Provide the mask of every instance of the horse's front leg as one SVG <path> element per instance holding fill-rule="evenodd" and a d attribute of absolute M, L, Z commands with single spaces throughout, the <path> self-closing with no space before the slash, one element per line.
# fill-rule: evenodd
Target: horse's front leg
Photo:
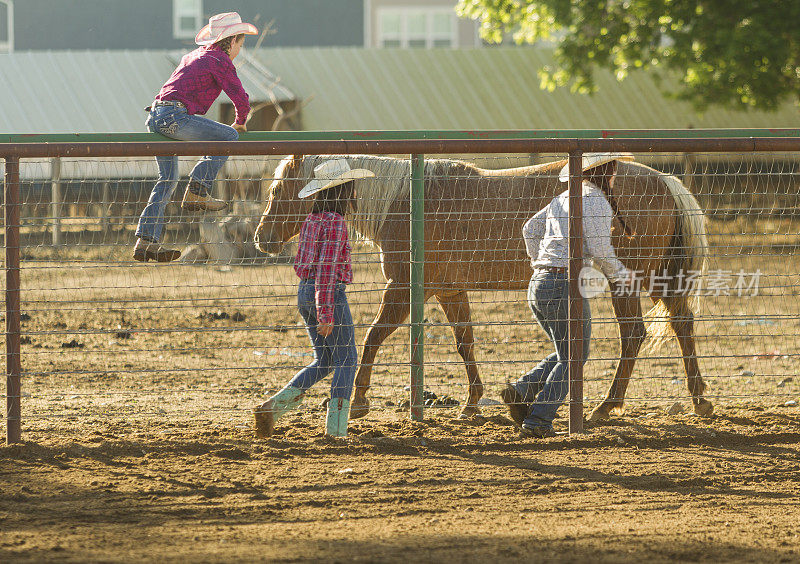
<path fill-rule="evenodd" d="M 369 402 L 365 395 L 370 385 L 372 366 L 378 350 L 384 340 L 394 332 L 401 323 L 408 317 L 410 310 L 408 284 L 402 285 L 390 279 L 385 288 L 377 315 L 367 331 L 359 367 L 355 381 L 355 390 L 350 412 L 350 419 L 363 418 L 369 411 Z"/>
<path fill-rule="evenodd" d="M 624 400 L 627 387 L 640 349 L 646 337 L 646 330 L 642 316 L 640 299 L 638 293 L 634 295 L 612 296 L 612 302 L 616 317 L 618 321 L 621 347 L 620 360 L 617 366 L 612 384 L 605 400 L 593 410 L 589 420 L 594 421 L 608 419 L 612 413 L 621 414 L 624 409 Z"/>
<path fill-rule="evenodd" d="M 462 290 L 457 292 L 436 294 L 437 299 L 452 327 L 457 349 L 465 364 L 469 388 L 466 403 L 461 412 L 460 417 L 465 418 L 479 414 L 478 400 L 482 397 L 484 388 L 480 379 L 474 355 L 474 337 L 471 322 L 470 307 L 467 292 Z"/>

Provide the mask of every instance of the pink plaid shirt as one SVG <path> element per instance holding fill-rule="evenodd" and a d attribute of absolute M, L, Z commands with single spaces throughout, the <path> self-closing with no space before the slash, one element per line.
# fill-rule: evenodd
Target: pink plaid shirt
<path fill-rule="evenodd" d="M 200 47 L 185 55 L 176 69 L 157 95 L 155 100 L 168 101 L 180 101 L 185 105 L 189 114 L 205 114 L 223 89 L 234 104 L 236 112 L 236 124 L 244 124 L 250 109 L 249 98 L 242 85 L 232 61 L 226 53 L 212 45 Z"/>
<path fill-rule="evenodd" d="M 338 281 L 347 284 L 352 282 L 351 252 L 345 220 L 340 214 L 332 212 L 310 213 L 306 218 L 300 230 L 298 249 L 294 264 L 295 273 L 302 279 L 314 278 L 317 316 L 320 323 L 333 323 L 335 285 Z"/>

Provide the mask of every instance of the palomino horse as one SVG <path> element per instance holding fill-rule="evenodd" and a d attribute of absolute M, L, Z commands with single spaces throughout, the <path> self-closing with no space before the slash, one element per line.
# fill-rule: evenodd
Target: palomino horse
<path fill-rule="evenodd" d="M 425 161 L 425 300 L 434 295 L 452 327 L 458 351 L 465 364 L 470 390 L 461 416 L 476 415 L 483 390 L 475 359 L 468 290 L 526 289 L 531 273 L 521 234 L 522 224 L 566 187 L 556 178 L 565 161 L 501 170 L 486 170 L 458 160 L 433 159 Z M 682 353 L 688 388 L 697 414 L 709 415 L 714 407 L 702 396 L 705 389 L 695 352 L 691 298 L 682 284 L 687 272 L 702 271 L 707 253 L 704 216 L 697 202 L 678 179 L 638 163 L 619 161 L 614 188 L 618 218 L 613 221 L 612 241 L 620 259 L 630 269 L 644 274 L 643 285 L 654 302 L 652 335 L 662 342 L 674 330 Z M 351 418 L 364 416 L 370 407 L 365 395 L 370 383 L 372 365 L 381 343 L 409 316 L 409 220 L 410 164 L 408 160 L 363 155 L 335 156 L 348 159 L 352 167 L 372 169 L 376 178 L 357 181 L 357 212 L 348 220 L 353 228 L 380 248 L 381 266 L 387 282 L 377 314 L 366 335 L 351 410 Z M 314 166 L 333 156 L 287 156 L 278 166 L 269 190 L 267 206 L 255 234 L 255 243 L 262 252 L 277 253 L 285 242 L 297 234 L 312 202 L 296 198 L 300 187 L 313 176 Z M 604 419 L 623 409 L 625 392 L 639 351 L 647 335 L 638 292 L 612 296 L 613 306 L 620 328 L 621 355 L 607 399 L 592 412 L 591 420 Z"/>

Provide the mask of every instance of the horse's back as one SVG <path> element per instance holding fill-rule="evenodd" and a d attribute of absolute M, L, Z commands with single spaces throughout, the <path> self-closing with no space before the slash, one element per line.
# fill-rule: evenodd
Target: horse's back
<path fill-rule="evenodd" d="M 550 167 L 523 167 L 515 169 L 495 170 L 482 169 L 465 163 L 452 163 L 446 173 L 432 175 L 426 186 L 425 210 L 426 220 L 426 271 L 430 270 L 431 276 L 458 287 L 503 289 L 525 287 L 530 276 L 529 259 L 526 254 L 522 231 L 524 223 L 563 189 Z"/>
<path fill-rule="evenodd" d="M 479 168 L 466 162 L 437 159 L 426 168 L 425 195 L 425 229 L 426 283 L 453 288 L 497 289 L 524 287 L 530 275 L 530 260 L 525 251 L 521 228 L 527 220 L 568 187 L 557 179 L 565 160 L 535 166 L 493 170 Z M 661 172 L 636 162 L 620 162 L 613 192 L 620 216 L 634 236 L 626 235 L 619 220 L 615 219 L 612 230 L 612 241 L 619 256 L 630 269 L 650 271 L 658 268 L 675 232 L 676 210 L 675 204 Z M 408 220 L 409 202 L 407 193 L 395 200 L 383 233 L 381 247 L 391 251 L 387 256 L 395 257 L 387 267 L 404 280 L 408 275 Z"/>

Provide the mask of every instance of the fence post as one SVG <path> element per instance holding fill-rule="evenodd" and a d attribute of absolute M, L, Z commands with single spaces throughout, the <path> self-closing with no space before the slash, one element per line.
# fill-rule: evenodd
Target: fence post
<path fill-rule="evenodd" d="M 228 180 L 228 161 L 225 161 L 219 171 L 217 178 L 217 196 L 224 201 L 229 202 L 231 198 L 229 193 L 230 187 Z"/>
<path fill-rule="evenodd" d="M 424 383 L 424 224 L 424 154 L 412 154 L 411 159 L 410 240 L 410 310 L 411 319 L 410 330 L 410 371 L 410 418 L 415 421 L 422 421 L 424 417 L 424 401 L 423 397 Z"/>
<path fill-rule="evenodd" d="M 691 153 L 684 153 L 683 157 L 684 171 L 682 180 L 687 189 L 692 190 L 693 186 L 694 172 L 694 155 Z"/>
<path fill-rule="evenodd" d="M 579 275 L 583 265 L 583 230 L 582 219 L 583 215 L 582 196 L 582 153 L 579 149 L 569 153 L 569 224 L 568 228 L 569 256 L 568 270 L 569 282 L 568 326 L 569 348 L 568 374 L 569 380 L 569 434 L 583 432 L 583 365 L 581 361 L 583 345 L 583 300 L 580 292 Z"/>
<path fill-rule="evenodd" d="M 6 415 L 6 436 L 7 444 L 19 442 L 21 438 L 21 368 L 20 345 L 20 230 L 19 193 L 19 159 L 15 157 L 6 158 L 4 207 L 5 217 L 5 251 L 6 289 L 5 293 L 6 303 L 6 354 L 7 368 L 6 391 L 7 406 Z"/>
<path fill-rule="evenodd" d="M 111 204 L 111 195 L 109 182 L 103 182 L 102 185 L 101 204 L 100 209 L 100 224 L 101 230 L 104 235 L 108 233 L 110 226 L 110 218 L 111 212 L 110 208 Z"/>
<path fill-rule="evenodd" d="M 61 223 L 60 221 L 62 197 L 61 188 L 61 159 L 57 157 L 51 160 L 51 205 L 52 227 L 52 246 L 59 246 L 62 244 Z"/>

